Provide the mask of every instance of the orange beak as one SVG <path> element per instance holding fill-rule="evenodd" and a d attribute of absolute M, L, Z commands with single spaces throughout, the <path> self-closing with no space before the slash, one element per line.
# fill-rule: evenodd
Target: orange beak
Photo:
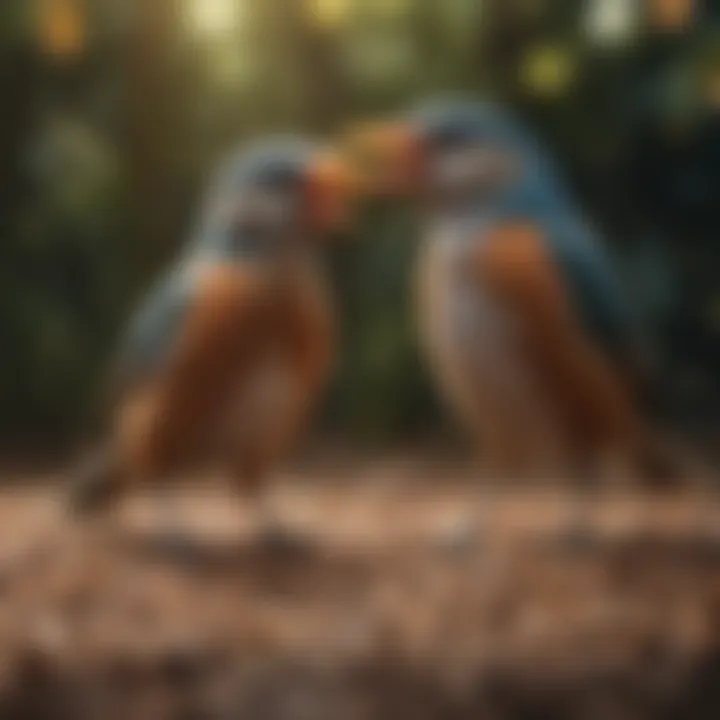
<path fill-rule="evenodd" d="M 313 230 L 324 233 L 342 232 L 348 230 L 352 224 L 355 201 L 361 192 L 360 180 L 350 164 L 345 161 L 339 152 L 328 151 L 320 155 L 312 164 L 309 173 L 309 190 L 310 222 Z"/>
<path fill-rule="evenodd" d="M 423 153 L 421 141 L 408 125 L 402 123 L 380 122 L 358 126 L 347 133 L 345 144 L 346 150 L 362 181 L 364 194 L 385 197 L 395 197 L 412 195 L 419 191 L 422 181 L 422 171 Z"/>

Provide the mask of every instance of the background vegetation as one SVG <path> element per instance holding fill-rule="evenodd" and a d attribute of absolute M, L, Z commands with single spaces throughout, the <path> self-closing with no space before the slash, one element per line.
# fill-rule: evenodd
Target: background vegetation
<path fill-rule="evenodd" d="M 8 444 L 28 439 L 63 442 L 92 420 L 103 368 L 125 316 L 154 275 L 182 240 L 206 171 L 231 144 L 277 129 L 329 133 L 356 117 L 396 108 L 419 96 L 456 89 L 500 98 L 531 118 L 558 155 L 584 203 L 611 242 L 641 309 L 660 337 L 668 380 L 691 416 L 708 426 L 720 398 L 720 225 L 717 207 L 720 190 L 720 3 L 709 0 L 329 0 L 5 0 L 0 5 L 0 438 Z M 414 251 L 410 216 L 369 207 L 355 242 L 333 251 L 331 258 L 341 303 L 345 340 L 326 420 L 328 427 L 360 437 L 393 440 L 438 424 L 432 397 L 415 352 L 405 284 Z"/>

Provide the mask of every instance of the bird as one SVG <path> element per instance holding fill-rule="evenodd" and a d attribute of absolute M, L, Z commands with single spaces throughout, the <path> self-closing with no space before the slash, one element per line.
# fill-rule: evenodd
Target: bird
<path fill-rule="evenodd" d="M 423 219 L 423 237 L 416 270 L 416 315 L 421 347 L 436 387 L 448 407 L 477 440 L 491 476 L 498 478 L 639 478 L 664 481 L 678 472 L 675 454 L 648 412 L 646 400 L 653 382 L 652 346 L 636 320 L 619 274 L 600 235 L 580 209 L 551 156 L 535 134 L 507 108 L 493 102 L 465 97 L 431 98 L 391 118 L 352 127 L 345 138 L 346 154 L 365 179 L 365 189 L 377 196 L 414 199 Z"/>
<path fill-rule="evenodd" d="M 333 366 L 335 322 L 331 295 L 321 256 L 322 245 L 348 231 L 353 187 L 349 169 L 332 147 L 303 137 L 271 136 L 232 150 L 214 173 L 188 242 L 152 288 L 123 335 L 111 375 L 113 392 L 107 431 L 96 449 L 71 472 L 69 506 L 81 518 L 104 512 L 133 485 L 163 485 L 184 471 L 209 462 L 223 468 L 239 491 L 249 497 L 261 497 L 270 475 L 283 460 L 310 421 Z"/>

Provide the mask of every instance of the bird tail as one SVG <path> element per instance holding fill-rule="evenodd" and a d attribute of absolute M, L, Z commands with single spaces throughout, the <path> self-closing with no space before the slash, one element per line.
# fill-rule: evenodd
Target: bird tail
<path fill-rule="evenodd" d="M 660 487 L 686 487 L 690 485 L 713 486 L 716 473 L 705 459 L 678 435 L 663 428 L 656 427 L 647 433 L 639 448 L 636 456 L 638 469 L 642 478 L 651 486 Z"/>
<path fill-rule="evenodd" d="M 68 484 L 68 508 L 71 514 L 80 517 L 86 517 L 106 510 L 120 495 L 123 485 L 123 473 L 119 454 L 113 443 L 105 443 L 81 460 L 71 473 Z"/>

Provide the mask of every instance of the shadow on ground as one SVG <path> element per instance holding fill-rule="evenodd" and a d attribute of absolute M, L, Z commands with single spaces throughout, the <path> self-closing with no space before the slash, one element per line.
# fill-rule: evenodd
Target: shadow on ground
<path fill-rule="evenodd" d="M 0 499 L 0 718 L 186 718 L 274 720 L 513 718 L 675 719 L 720 717 L 720 545 L 698 528 L 699 511 L 686 496 L 667 496 L 650 504 L 635 496 L 597 498 L 597 541 L 577 552 L 547 541 L 562 529 L 568 503 L 562 494 L 507 493 L 492 500 L 467 487 L 444 483 L 441 487 L 346 483 L 339 486 L 281 487 L 278 494 L 288 522 L 309 539 L 302 553 L 287 552 L 255 543 L 242 512 L 219 490 L 187 494 L 179 510 L 195 538 L 194 552 L 174 556 L 163 553 L 153 513 L 138 499 L 135 510 L 147 510 L 141 523 L 130 509 L 110 527 L 79 527 L 62 518 L 50 490 L 4 494 Z"/>

